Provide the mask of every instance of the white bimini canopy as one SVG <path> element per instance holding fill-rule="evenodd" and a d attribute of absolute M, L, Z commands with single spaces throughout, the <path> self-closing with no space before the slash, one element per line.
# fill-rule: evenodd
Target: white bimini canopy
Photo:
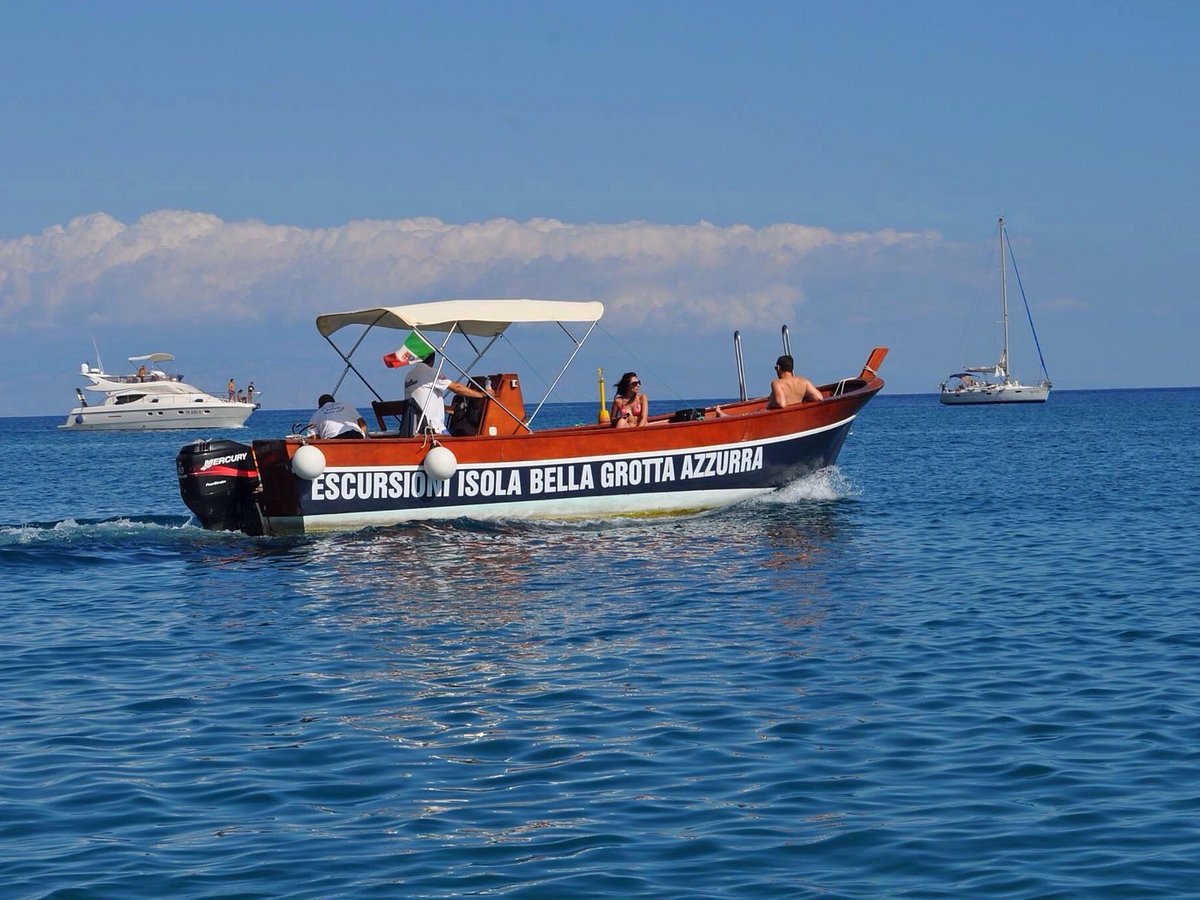
<path fill-rule="evenodd" d="M 602 316 L 604 308 L 601 302 L 524 299 L 478 299 L 474 300 L 446 300 L 399 306 L 375 308 L 319 315 L 316 320 L 317 329 L 326 338 L 345 326 L 357 325 L 429 332 L 448 332 L 454 330 L 474 336 L 495 337 L 515 323 L 597 322 Z"/>

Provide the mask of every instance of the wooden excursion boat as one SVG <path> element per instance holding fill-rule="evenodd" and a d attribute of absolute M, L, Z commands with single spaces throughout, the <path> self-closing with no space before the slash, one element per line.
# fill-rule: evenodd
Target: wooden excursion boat
<path fill-rule="evenodd" d="M 596 518 L 699 511 L 732 504 L 776 489 L 835 462 L 857 412 L 884 386 L 876 372 L 888 350 L 876 347 L 859 373 L 819 388 L 824 399 L 770 410 L 764 397 L 651 417 L 647 426 L 618 429 L 602 424 L 534 430 L 533 424 L 544 400 L 530 414 L 526 408 L 519 376 L 510 372 L 478 376 L 480 359 L 511 324 L 556 322 L 575 344 L 560 377 L 604 313 L 601 303 L 545 300 L 452 300 L 320 315 L 316 326 L 351 370 L 371 388 L 351 358 L 367 332 L 345 353 L 331 336 L 347 326 L 409 330 L 422 337 L 442 335 L 437 362 L 455 380 L 485 384 L 487 396 L 465 412 L 471 423 L 468 434 L 452 416 L 449 434 L 410 433 L 416 410 L 411 401 L 386 401 L 372 388 L 377 429 L 361 440 L 315 439 L 301 434 L 243 444 L 227 440 L 195 442 L 184 447 L 176 459 L 181 495 L 203 527 L 262 536 L 351 529 L 430 519 Z M 445 351 L 454 334 L 465 336 L 475 358 L 461 368 Z M 587 329 L 578 340 L 567 326 Z"/>

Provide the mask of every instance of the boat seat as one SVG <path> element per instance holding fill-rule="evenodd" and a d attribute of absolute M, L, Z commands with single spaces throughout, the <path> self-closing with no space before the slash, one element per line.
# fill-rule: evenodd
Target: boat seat
<path fill-rule="evenodd" d="M 400 437 L 410 437 L 414 435 L 416 421 L 419 411 L 411 401 L 407 400 L 373 401 L 372 406 L 380 431 L 386 432 L 395 430 Z M 390 426 L 387 421 L 388 416 L 395 420 L 395 424 Z"/>
<path fill-rule="evenodd" d="M 458 436 L 474 436 L 479 434 L 480 427 L 489 398 L 473 398 L 462 396 L 455 396 L 448 424 L 448 430 L 451 435 Z"/>

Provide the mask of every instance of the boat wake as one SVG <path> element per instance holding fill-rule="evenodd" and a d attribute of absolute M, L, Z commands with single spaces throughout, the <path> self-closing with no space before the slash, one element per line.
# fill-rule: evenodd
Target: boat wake
<path fill-rule="evenodd" d="M 720 519 L 740 509 L 791 506 L 799 503 L 835 501 L 859 496 L 859 490 L 834 466 L 815 472 L 780 489 L 733 507 L 687 513 L 607 518 L 554 519 L 518 518 L 488 520 L 462 519 L 412 523 L 360 532 L 360 536 L 409 532 L 415 535 L 431 532 L 466 535 L 498 535 L 606 531 L 622 528 L 637 530 L 660 524 L 674 526 L 684 521 L 700 519 Z M 245 537 L 237 532 L 205 530 L 192 515 L 156 516 L 122 516 L 98 519 L 70 518 L 54 521 L 0 525 L 0 553 L 30 549 L 86 550 L 103 552 L 110 547 L 123 554 L 132 547 L 151 553 L 156 547 L 165 550 L 182 545 L 242 543 Z M 313 541 L 327 536 L 311 535 L 297 539 Z"/>
<path fill-rule="evenodd" d="M 858 497 L 861 492 L 840 471 L 836 466 L 830 466 L 799 479 L 773 492 L 766 494 L 752 502 L 768 506 L 789 505 L 803 501 L 833 501 Z"/>
<path fill-rule="evenodd" d="M 20 547 L 67 546 L 76 545 L 89 546 L 108 543 L 126 545 L 130 543 L 147 544 L 184 536 L 190 541 L 220 539 L 224 533 L 207 531 L 198 527 L 192 516 L 172 516 L 118 517 L 107 519 L 82 519 L 68 518 L 58 521 L 25 523 L 18 525 L 0 525 L 0 549 Z"/>

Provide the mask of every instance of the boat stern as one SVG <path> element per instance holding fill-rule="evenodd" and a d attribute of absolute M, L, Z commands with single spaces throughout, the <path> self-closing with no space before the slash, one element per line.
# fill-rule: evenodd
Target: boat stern
<path fill-rule="evenodd" d="M 184 446 L 176 457 L 180 493 L 183 500 L 205 529 L 239 531 L 254 535 L 263 533 L 261 518 L 254 498 L 261 486 L 252 447 L 229 440 L 200 440 Z"/>

